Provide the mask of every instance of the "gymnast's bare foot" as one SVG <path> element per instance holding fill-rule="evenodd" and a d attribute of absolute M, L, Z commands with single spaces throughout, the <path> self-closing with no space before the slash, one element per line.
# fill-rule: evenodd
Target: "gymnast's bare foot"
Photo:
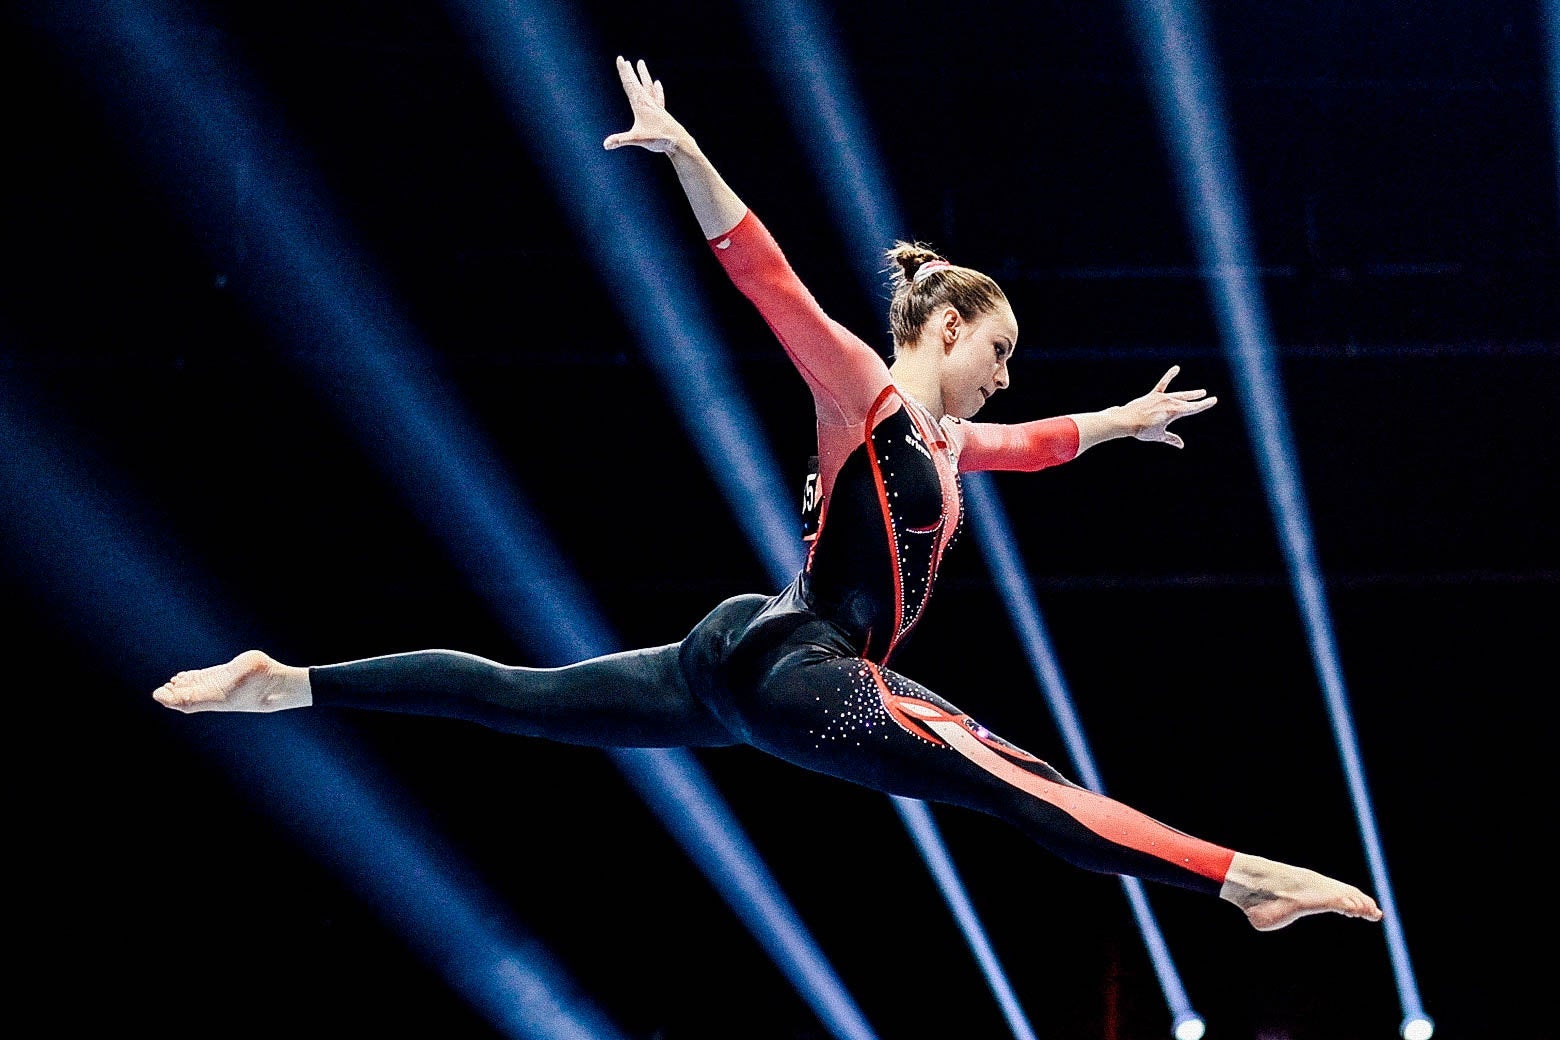
<path fill-rule="evenodd" d="M 1375 901 L 1360 889 L 1310 870 L 1244 854 L 1236 854 L 1219 894 L 1221 898 L 1233 903 L 1243 911 L 1254 928 L 1260 931 L 1277 930 L 1304 916 L 1327 912 L 1379 922 L 1383 914 Z"/>
<path fill-rule="evenodd" d="M 283 665 L 259 650 L 247 650 L 225 664 L 196 670 L 180 672 L 152 693 L 154 699 L 165 706 L 187 713 L 202 711 L 228 711 L 269 712 L 312 705 L 312 694 L 307 668 Z"/>

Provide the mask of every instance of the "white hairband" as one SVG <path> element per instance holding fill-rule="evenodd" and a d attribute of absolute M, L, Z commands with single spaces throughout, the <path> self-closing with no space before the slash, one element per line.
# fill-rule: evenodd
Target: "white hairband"
<path fill-rule="evenodd" d="M 912 283 L 916 283 L 938 270 L 952 267 L 950 262 L 940 259 L 934 259 L 923 263 L 916 271 L 912 278 Z"/>

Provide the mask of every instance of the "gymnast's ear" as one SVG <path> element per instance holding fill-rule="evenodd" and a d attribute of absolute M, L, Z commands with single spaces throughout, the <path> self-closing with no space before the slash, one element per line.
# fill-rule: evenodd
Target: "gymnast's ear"
<path fill-rule="evenodd" d="M 945 353 L 950 352 L 955 345 L 963 331 L 963 319 L 958 309 L 950 305 L 945 307 L 937 314 L 936 319 L 941 342 Z"/>

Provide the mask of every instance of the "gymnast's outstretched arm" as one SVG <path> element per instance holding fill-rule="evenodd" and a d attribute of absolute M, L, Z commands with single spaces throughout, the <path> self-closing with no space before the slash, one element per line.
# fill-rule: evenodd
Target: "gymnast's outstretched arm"
<path fill-rule="evenodd" d="M 634 66 L 620 55 L 615 61 L 635 119 L 630 129 L 607 137 L 603 146 L 609 150 L 632 145 L 667 154 L 702 231 L 707 239 L 715 239 L 733 230 L 747 212 L 747 207 L 725 181 L 700 149 L 691 134 L 666 109 L 664 85 L 652 78 L 643 59 Z"/>
<path fill-rule="evenodd" d="M 819 422 L 831 426 L 850 426 L 862 422 L 891 378 L 886 364 L 878 352 L 827 314 L 804 285 L 762 222 L 728 185 L 685 128 L 667 112 L 662 81 L 652 78 L 643 60 L 635 66 L 619 56 L 616 66 L 635 119 L 631 130 L 606 137 L 606 149 L 634 146 L 668 155 L 687 200 L 712 251 L 736 287 L 755 305 L 812 392 Z"/>

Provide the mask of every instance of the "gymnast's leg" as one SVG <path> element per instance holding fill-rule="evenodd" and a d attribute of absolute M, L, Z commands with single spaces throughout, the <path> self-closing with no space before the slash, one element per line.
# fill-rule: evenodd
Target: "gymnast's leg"
<path fill-rule="evenodd" d="M 268 712 L 316 705 L 412 713 L 464 719 L 507 732 L 600 747 L 726 746 L 738 741 L 690 691 L 679 666 L 679 643 L 615 653 L 556 668 L 506 666 L 474 655 L 448 650 L 425 650 L 312 667 L 286 665 L 257 650 L 246 651 L 225 664 L 177 674 L 152 694 L 159 703 L 183 712 L 214 711 Z"/>
<path fill-rule="evenodd" d="M 843 657 L 820 645 L 799 640 L 766 655 L 751 684 L 732 689 L 732 699 L 742 713 L 749 742 L 792 763 L 901 796 L 964 806 L 1002 818 L 1066 861 L 1092 871 L 1131 876 L 1216 895 L 1240 907 L 1254 928 L 1273 931 L 1311 913 L 1333 912 L 1377 921 L 1382 916 L 1374 901 L 1358 889 L 1315 872 L 1240 853 L 1183 833 L 1123 804 L 1074 784 L 1045 762 L 992 734 L 944 699 L 903 676 L 854 657 Z"/>

